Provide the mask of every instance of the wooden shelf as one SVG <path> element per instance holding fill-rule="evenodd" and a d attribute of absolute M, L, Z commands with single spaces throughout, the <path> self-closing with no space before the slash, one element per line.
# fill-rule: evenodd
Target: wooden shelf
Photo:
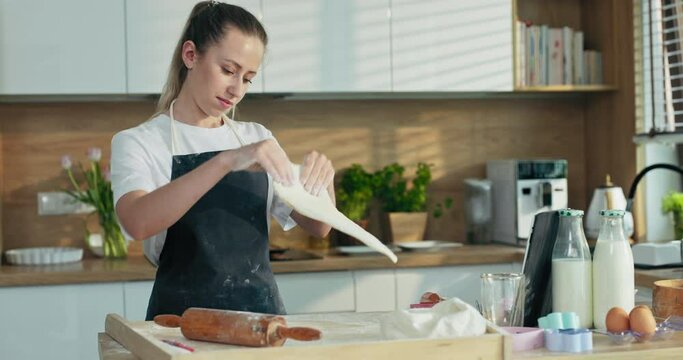
<path fill-rule="evenodd" d="M 606 92 L 613 91 L 617 90 L 617 87 L 610 85 L 554 85 L 550 86 L 535 86 L 519 87 L 515 88 L 514 92 Z"/>

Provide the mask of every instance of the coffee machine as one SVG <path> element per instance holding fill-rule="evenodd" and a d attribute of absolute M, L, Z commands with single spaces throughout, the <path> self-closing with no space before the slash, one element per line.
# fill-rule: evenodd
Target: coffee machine
<path fill-rule="evenodd" d="M 487 161 L 487 179 L 492 182 L 493 232 L 492 237 L 494 241 L 512 245 L 525 246 L 526 242 L 530 235 L 535 215 L 541 212 L 568 208 L 567 175 L 568 165 L 566 160 L 556 159 L 540 160 L 529 160 L 510 159 Z"/>

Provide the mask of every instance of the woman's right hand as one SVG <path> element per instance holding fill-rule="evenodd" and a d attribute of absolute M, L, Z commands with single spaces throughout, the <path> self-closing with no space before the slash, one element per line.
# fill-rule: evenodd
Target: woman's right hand
<path fill-rule="evenodd" d="M 232 155 L 232 171 L 248 170 L 253 171 L 259 171 L 264 170 L 273 177 L 274 181 L 287 185 L 292 185 L 295 179 L 292 172 L 291 163 L 284 151 L 274 139 L 268 139 L 225 152 Z"/>

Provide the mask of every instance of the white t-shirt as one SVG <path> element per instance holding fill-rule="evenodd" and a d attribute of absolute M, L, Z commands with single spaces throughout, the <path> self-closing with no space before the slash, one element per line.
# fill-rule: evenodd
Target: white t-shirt
<path fill-rule="evenodd" d="M 111 176 L 114 204 L 126 193 L 136 190 L 150 192 L 170 182 L 172 161 L 171 138 L 171 119 L 167 115 L 161 114 L 135 127 L 117 133 L 112 140 L 111 165 Z M 189 125 L 176 120 L 174 124 L 175 132 L 175 155 L 181 155 L 233 149 L 241 147 L 240 140 L 246 145 L 274 137 L 272 133 L 260 124 L 249 122 L 239 122 L 230 120 L 239 139 L 227 123 L 217 128 L 205 128 Z M 288 230 L 297 225 L 290 215 L 292 210 L 272 192 L 272 178 L 268 176 L 268 201 L 266 213 L 269 228 L 271 214 L 284 229 Z M 144 254 L 156 265 L 165 241 L 166 229 L 144 241 Z M 122 226 L 126 238 L 131 238 Z"/>

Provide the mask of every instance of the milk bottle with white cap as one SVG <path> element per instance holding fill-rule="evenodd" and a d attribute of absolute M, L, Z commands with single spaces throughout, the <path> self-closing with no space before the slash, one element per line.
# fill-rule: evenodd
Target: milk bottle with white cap
<path fill-rule="evenodd" d="M 594 251 L 593 272 L 593 295 L 595 328 L 606 329 L 605 319 L 607 312 L 613 307 L 617 306 L 623 308 L 628 314 L 634 306 L 635 295 L 634 272 L 634 262 L 631 248 L 623 232 L 623 218 L 626 212 L 622 210 L 604 210 L 599 213 L 602 217 L 602 225 Z"/>
<path fill-rule="evenodd" d="M 556 241 L 553 248 L 551 265 L 552 277 L 553 312 L 575 312 L 579 318 L 579 323 L 582 328 L 591 328 L 593 324 L 592 293 L 592 268 L 590 251 L 584 234 L 582 222 L 583 211 L 570 209 L 559 210 L 560 220 Z"/>

